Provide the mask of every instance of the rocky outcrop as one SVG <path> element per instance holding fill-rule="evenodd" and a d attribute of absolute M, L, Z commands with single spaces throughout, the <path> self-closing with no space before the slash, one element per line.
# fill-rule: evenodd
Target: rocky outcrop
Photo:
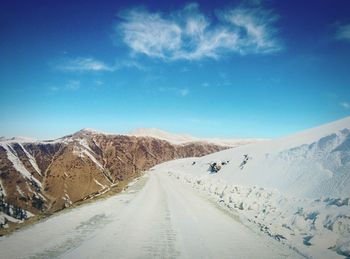
<path fill-rule="evenodd" d="M 159 163 L 178 158 L 201 156 L 224 149 L 225 147 L 212 144 L 198 142 L 175 145 L 163 140 L 149 137 L 141 137 L 103 134 L 92 131 L 84 130 L 54 141 L 31 142 L 11 140 L 4 140 L 0 142 L 0 216 L 2 215 L 3 221 L 20 220 L 34 214 L 38 214 L 45 211 L 53 212 L 69 206 L 76 202 L 108 191 L 122 181 L 127 181 L 140 175 L 144 171 Z M 5 227 L 6 222 L 0 222 Z"/>

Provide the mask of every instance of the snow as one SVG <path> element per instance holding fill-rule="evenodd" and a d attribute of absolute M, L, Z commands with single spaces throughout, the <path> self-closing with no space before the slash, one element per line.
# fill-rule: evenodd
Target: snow
<path fill-rule="evenodd" d="M 65 202 L 65 206 L 68 207 L 72 205 L 73 203 L 70 198 L 69 194 L 67 192 L 66 185 L 64 191 L 64 196 L 62 198 Z"/>
<path fill-rule="evenodd" d="M 85 128 L 75 133 L 76 134 L 80 134 L 78 133 L 85 134 L 95 134 L 110 135 L 115 135 L 115 133 L 111 133 L 105 132 L 98 130 L 90 128 Z"/>
<path fill-rule="evenodd" d="M 27 197 L 25 195 L 18 185 L 16 187 L 17 192 L 19 193 L 21 197 Z"/>
<path fill-rule="evenodd" d="M 77 258 L 213 258 L 276 258 L 287 257 L 296 258 L 304 256 L 310 258 L 342 258 L 350 256 L 350 117 L 342 120 L 280 139 L 251 144 L 223 151 L 199 158 L 189 158 L 167 162 L 157 166 L 139 180 L 129 184 L 127 189 L 121 194 L 57 214 L 47 220 L 6 237 L 0 237 L 0 258 L 46 257 Z M 212 173 L 208 170 L 210 164 L 215 162 L 222 167 L 217 173 Z M 84 155 L 83 150 L 92 155 L 82 142 L 77 153 Z M 21 244 L 20 251 L 17 244 Z"/>
<path fill-rule="evenodd" d="M 83 150 L 83 154 L 87 155 L 97 166 L 102 172 L 104 169 L 104 167 L 100 164 L 102 163 L 98 162 L 96 158 L 87 150 Z"/>
<path fill-rule="evenodd" d="M 1 219 L 2 218 L 14 223 L 21 223 L 24 221 L 16 219 L 2 212 L 0 212 L 0 223 L 1 225 L 1 222 L 5 222 Z"/>
<path fill-rule="evenodd" d="M 90 147 L 87 141 L 85 140 L 87 139 L 80 138 L 82 139 L 78 139 L 79 144 L 90 152 L 93 153 L 94 153 Z"/>
<path fill-rule="evenodd" d="M 107 187 L 105 186 L 99 182 L 95 179 L 93 179 L 95 183 L 101 187 L 103 189 Z"/>
<path fill-rule="evenodd" d="M 32 138 L 20 136 L 16 136 L 18 137 L 7 138 L 3 137 L 0 138 L 0 142 L 3 143 L 8 143 L 6 144 L 15 143 L 29 143 L 36 142 L 36 140 Z"/>
<path fill-rule="evenodd" d="M 193 177 L 189 174 L 181 173 L 168 173 L 182 182 L 189 184 L 193 188 L 212 197 L 215 202 L 233 212 L 239 213 L 241 220 L 254 225 L 264 233 L 273 238 L 296 249 L 302 253 L 317 258 L 325 258 L 334 257 L 334 253 L 327 248 L 332 247 L 336 250 L 340 247 L 346 245 L 350 238 L 349 231 L 350 227 L 349 210 L 349 199 L 333 199 L 325 198 L 322 200 L 316 200 L 286 196 L 276 189 L 267 189 L 255 186 L 250 187 L 226 183 L 217 179 L 201 178 Z M 309 240 L 307 244 L 313 248 L 305 247 L 305 239 Z M 156 169 L 156 171 L 163 169 Z"/>
<path fill-rule="evenodd" d="M 42 176 L 41 171 L 38 166 L 34 157 L 25 149 L 21 143 L 18 143 L 22 149 L 25 153 L 29 160 L 29 161 L 33 167 L 38 173 L 41 177 Z"/>
<path fill-rule="evenodd" d="M 2 196 L 6 196 L 6 190 L 5 192 L 4 185 L 3 186 L 2 182 L 0 178 L 0 198 Z"/>
<path fill-rule="evenodd" d="M 0 237 L 0 258 L 51 258 L 55 257 L 66 258 L 208 258 L 279 258 L 283 257 L 302 258 L 299 254 L 274 240 L 266 237 L 247 228 L 235 217 L 231 216 L 207 199 L 199 195 L 189 187 L 182 184 L 173 177 L 163 172 L 153 173 L 141 178 L 124 193 L 75 208 L 61 212 L 46 220 L 5 237 Z M 17 249 L 20 243 L 21 249 Z"/>
<path fill-rule="evenodd" d="M 73 154 L 82 158 L 86 156 L 102 171 L 104 170 L 104 168 L 100 162 L 95 158 L 93 154 L 95 154 L 94 152 L 89 146 L 86 140 L 84 139 L 78 139 L 78 145 L 75 145 L 73 148 Z"/>
<path fill-rule="evenodd" d="M 31 179 L 36 182 L 36 183 L 41 189 L 42 185 L 41 182 L 31 175 L 30 173 L 23 164 L 21 160 L 18 157 L 15 150 L 12 148 L 11 144 L 1 143 L 0 144 L 6 151 L 7 157 L 11 162 L 16 170 L 17 171 L 24 177 L 30 179 Z"/>
<path fill-rule="evenodd" d="M 0 211 L 0 226 L 3 228 L 7 228 L 9 227 L 7 223 L 8 222 L 15 223 L 19 224 L 24 222 L 24 220 L 20 220 L 13 217 L 4 213 L 5 212 Z M 34 216 L 33 214 L 28 211 L 26 211 L 26 213 L 27 217 L 31 217 Z M 11 214 L 13 212 L 12 207 L 10 207 Z M 0 258 L 4 258 L 2 257 L 0 257 Z"/>
<path fill-rule="evenodd" d="M 350 256 L 350 176 L 350 117 L 336 122 L 287 137 L 262 143 L 258 143 L 227 150 L 199 158 L 190 158 L 177 160 L 164 163 L 153 168 L 154 172 L 165 172 L 181 182 L 186 183 L 196 190 L 210 197 L 216 202 L 231 212 L 239 213 L 243 221 L 253 225 L 269 236 L 286 244 L 311 257 L 320 258 L 327 258 L 342 255 Z M 215 163 L 222 166 L 218 173 L 210 173 L 208 164 Z"/>
<path fill-rule="evenodd" d="M 139 137 L 150 137 L 159 139 L 167 141 L 173 144 L 177 144 L 177 145 L 189 143 L 194 142 L 198 142 L 209 143 L 224 146 L 229 146 L 233 147 L 260 141 L 262 141 L 265 139 L 230 139 L 208 138 L 199 138 L 186 134 L 177 134 L 171 133 L 154 128 L 141 128 L 137 129 L 127 135 Z"/>
<path fill-rule="evenodd" d="M 190 135 L 186 134 L 177 134 L 171 133 L 158 129 L 153 128 L 147 129 L 148 128 L 137 129 L 128 134 L 110 133 L 97 130 L 89 128 L 85 128 L 70 135 L 59 138 L 51 140 L 36 140 L 31 138 L 23 137 L 18 137 L 8 138 L 0 137 L 0 143 L 8 144 L 15 143 L 26 143 L 47 144 L 51 144 L 62 143 L 67 144 L 73 142 L 77 140 L 83 140 L 84 137 L 89 136 L 99 135 L 112 136 L 121 135 L 141 137 L 150 137 L 158 139 L 167 141 L 173 144 L 179 145 L 191 143 L 196 142 L 219 145 L 221 146 L 234 147 L 248 144 L 267 140 L 266 139 L 256 138 L 232 139 L 208 138 L 202 138 L 194 137 Z"/>
<path fill-rule="evenodd" d="M 135 130 L 128 134 L 132 135 L 130 136 L 145 137 L 151 137 L 159 139 L 166 140 L 173 143 L 178 144 L 194 141 L 193 137 L 187 134 L 174 134 L 163 131 L 159 129 L 153 128 L 148 128 L 150 129 L 145 128 L 141 128 Z"/>
<path fill-rule="evenodd" d="M 165 166 L 191 173 L 196 176 L 202 176 L 208 174 L 209 163 L 213 162 L 230 161 L 227 165 L 223 166 L 219 174 L 214 176 L 226 181 L 244 185 L 255 185 L 282 190 L 286 194 L 294 196 L 313 198 L 318 198 L 322 196 L 329 197 L 350 197 L 350 177 L 347 176 L 350 169 L 350 117 L 334 124 L 300 133 L 293 136 L 276 140 L 268 141 L 264 143 L 257 143 L 223 151 L 200 158 L 192 158 L 174 161 L 165 164 Z M 247 154 L 248 159 L 241 170 L 241 168 Z M 192 166 L 193 161 L 197 163 Z"/>

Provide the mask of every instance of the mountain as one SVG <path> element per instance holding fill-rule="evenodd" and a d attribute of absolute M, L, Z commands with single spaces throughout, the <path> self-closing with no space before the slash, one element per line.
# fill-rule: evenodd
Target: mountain
<path fill-rule="evenodd" d="M 144 137 L 148 137 L 160 139 L 165 140 L 171 143 L 176 144 L 182 144 L 192 142 L 197 142 L 213 144 L 223 146 L 237 147 L 238 146 L 249 144 L 266 140 L 264 139 L 255 139 L 251 138 L 243 139 L 230 139 L 208 138 L 200 138 L 196 137 L 186 134 L 182 134 L 170 133 L 159 129 L 153 128 L 141 128 L 133 131 L 127 134 L 131 136 Z"/>
<path fill-rule="evenodd" d="M 271 188 L 276 188 L 288 194 L 293 195 L 312 198 L 323 196 L 350 196 L 350 178 L 348 174 L 350 170 L 350 116 L 342 120 L 316 128 L 304 131 L 288 137 L 247 145 L 232 149 L 229 149 L 197 159 L 196 166 L 189 166 L 191 173 L 199 176 L 207 173 L 208 163 L 218 161 L 229 161 L 228 165 L 223 166 L 218 177 L 239 184 L 258 185 Z"/>
<path fill-rule="evenodd" d="M 107 192 L 112 188 L 122 188 L 123 184 L 138 176 L 144 171 L 159 163 L 177 158 L 201 156 L 227 148 L 222 146 L 201 142 L 191 142 L 178 145 L 156 138 L 128 136 L 103 133 L 90 129 L 84 129 L 73 134 L 55 140 L 39 141 L 21 137 L 9 139 L 3 138 L 0 143 L 0 227 L 8 226 L 7 222 L 19 222 L 28 217 L 45 212 L 53 212 L 68 207 L 77 202 Z"/>
<path fill-rule="evenodd" d="M 297 250 L 307 257 L 314 258 L 334 258 L 339 255 L 349 257 L 350 253 L 350 117 L 323 126 L 308 130 L 283 138 L 229 149 L 198 158 L 188 158 L 167 162 L 155 167 L 153 171 L 165 171 L 185 183 L 189 183 L 194 188 L 203 191 L 225 208 L 238 214 L 241 220 L 253 225 L 259 230 Z"/>

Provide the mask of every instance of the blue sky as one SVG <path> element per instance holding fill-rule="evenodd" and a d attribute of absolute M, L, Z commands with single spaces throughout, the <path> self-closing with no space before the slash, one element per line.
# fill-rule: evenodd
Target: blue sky
<path fill-rule="evenodd" d="M 59 137 L 87 127 L 109 132 L 127 132 L 138 127 L 154 127 L 173 132 L 184 132 L 203 137 L 259 137 L 274 138 L 342 118 L 350 115 L 350 1 L 299 1 L 214 1 L 170 1 L 72 1 L 3 1 L 0 10 L 0 119 L 0 136 L 27 136 L 41 139 Z"/>

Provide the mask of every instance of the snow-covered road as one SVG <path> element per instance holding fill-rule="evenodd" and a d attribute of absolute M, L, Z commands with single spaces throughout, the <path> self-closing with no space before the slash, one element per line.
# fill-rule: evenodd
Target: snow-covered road
<path fill-rule="evenodd" d="M 272 239 L 251 230 L 240 222 L 238 217 L 225 211 L 189 187 L 164 172 L 150 172 L 129 188 L 125 193 L 103 200 L 60 213 L 40 223 L 17 232 L 7 237 L 0 238 L 0 258 L 52 258 L 56 257 L 69 258 L 287 258 L 300 258 L 298 254 Z"/>

